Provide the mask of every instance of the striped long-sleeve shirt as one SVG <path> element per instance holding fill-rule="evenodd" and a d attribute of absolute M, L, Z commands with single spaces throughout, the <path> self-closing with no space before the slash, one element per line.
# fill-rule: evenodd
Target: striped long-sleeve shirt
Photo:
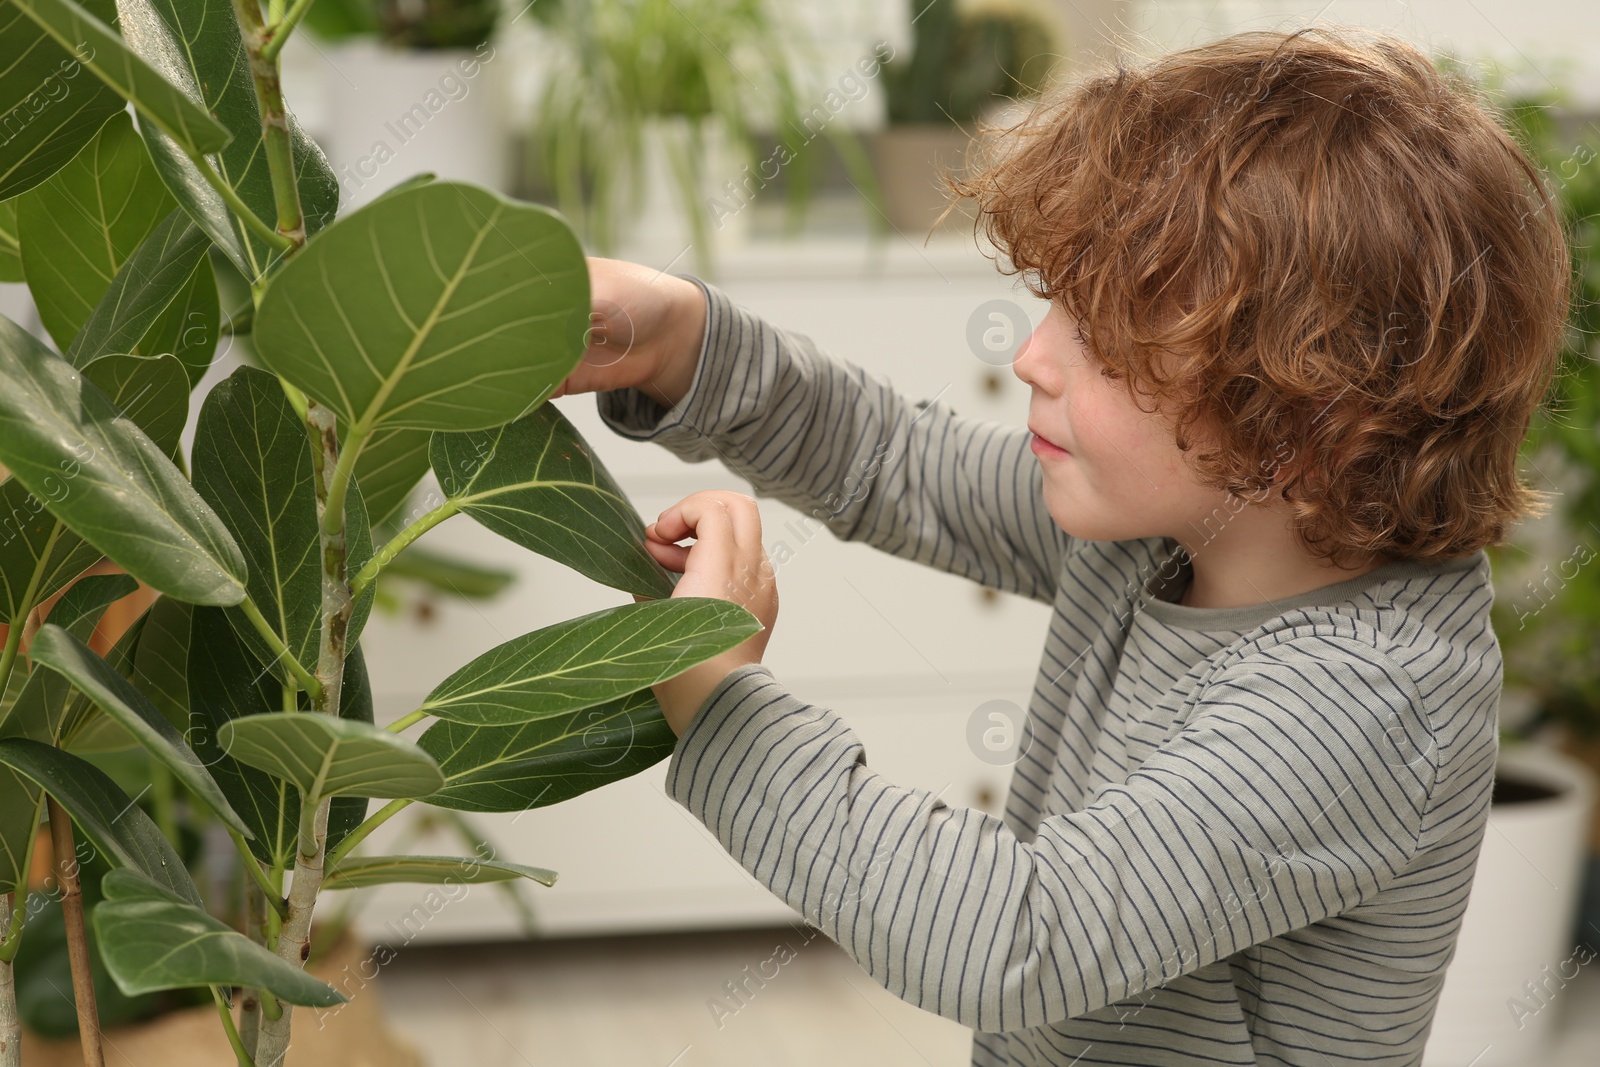
<path fill-rule="evenodd" d="M 756 491 L 824 519 L 835 536 L 1054 605 L 1003 819 L 875 774 L 846 718 L 790 692 L 763 663 L 736 668 L 715 688 L 677 742 L 666 788 L 754 876 L 836 942 L 875 980 L 901 999 L 974 1029 L 974 1066 L 1096 1064 L 1414 1064 L 1419 1061 L 1468 896 L 1492 790 L 1502 672 L 1485 553 L 1431 566 L 1397 561 L 1354 579 L 1263 605 L 1209 610 L 1177 603 L 1191 570 L 1177 542 L 1163 538 L 1100 542 L 1068 536 L 1048 515 L 1027 431 L 905 398 L 884 379 L 740 308 L 720 288 L 685 274 L 705 290 L 710 311 L 700 364 L 688 395 L 669 410 L 634 388 L 597 394 L 600 415 L 620 435 L 657 442 L 690 462 L 718 458 Z"/>

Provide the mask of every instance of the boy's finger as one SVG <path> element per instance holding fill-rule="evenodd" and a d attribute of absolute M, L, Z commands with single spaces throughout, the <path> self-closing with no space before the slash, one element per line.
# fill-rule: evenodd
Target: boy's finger
<path fill-rule="evenodd" d="M 665 544 L 655 541 L 646 541 L 645 545 L 650 554 L 667 569 L 681 573 L 685 571 L 691 547 Z"/>
<path fill-rule="evenodd" d="M 684 574 L 688 575 L 691 562 L 694 576 L 718 586 L 733 574 L 739 551 L 732 519 L 727 506 L 712 493 L 696 493 L 667 510 L 658 524 L 658 529 L 664 528 L 663 536 L 694 536 L 695 544 L 684 551 L 693 553 L 686 558 Z"/>
<path fill-rule="evenodd" d="M 647 528 L 647 533 L 653 527 L 655 539 L 671 543 L 693 536 L 700 537 L 696 532 L 697 523 L 706 515 L 726 516 L 731 536 L 740 547 L 746 549 L 760 542 L 760 516 L 754 501 L 743 495 L 710 490 L 692 494 L 663 512 L 657 521 Z"/>

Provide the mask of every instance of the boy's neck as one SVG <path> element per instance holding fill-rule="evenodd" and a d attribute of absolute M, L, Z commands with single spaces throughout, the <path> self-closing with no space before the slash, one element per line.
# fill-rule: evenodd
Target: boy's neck
<path fill-rule="evenodd" d="M 1386 556 L 1372 556 L 1365 562 L 1349 567 L 1333 567 L 1324 560 L 1315 559 L 1299 547 L 1287 525 L 1280 525 L 1275 512 L 1244 510 L 1230 527 L 1200 544 L 1178 539 L 1189 554 L 1192 577 L 1177 602 L 1183 606 L 1210 609 L 1256 606 L 1282 600 L 1365 575 L 1390 561 Z"/>

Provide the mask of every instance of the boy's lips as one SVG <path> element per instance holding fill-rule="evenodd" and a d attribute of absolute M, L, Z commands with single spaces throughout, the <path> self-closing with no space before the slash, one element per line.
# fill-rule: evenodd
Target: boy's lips
<path fill-rule="evenodd" d="M 1049 437 L 1041 433 L 1033 426 L 1030 423 L 1027 427 L 1032 434 L 1041 441 L 1063 452 L 1069 451 Z"/>

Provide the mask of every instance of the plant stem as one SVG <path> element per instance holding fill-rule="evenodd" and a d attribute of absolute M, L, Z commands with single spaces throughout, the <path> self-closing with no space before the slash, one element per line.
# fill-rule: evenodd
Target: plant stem
<path fill-rule="evenodd" d="M 292 32 L 310 8 L 313 0 L 295 0 L 285 16 L 269 28 L 270 37 L 262 48 L 263 58 L 275 62 Z"/>
<path fill-rule="evenodd" d="M 240 1037 L 245 1053 L 253 1059 L 258 1044 L 261 1019 L 262 1003 L 260 990 L 247 987 L 243 990 L 240 1012 Z M 266 899 L 261 887 L 252 881 L 246 881 L 244 889 L 245 933 L 255 943 L 265 946 L 266 936 Z M 245 864 L 254 864 L 255 860 L 248 853 L 240 850 Z"/>
<path fill-rule="evenodd" d="M 263 136 L 263 145 L 277 209 L 277 232 L 295 248 L 303 246 L 306 238 L 304 222 L 296 180 L 290 135 L 276 55 L 265 54 L 266 32 L 258 0 L 233 0 L 234 11 L 247 54 L 259 110 Z"/>
<path fill-rule="evenodd" d="M 21 1067 L 20 1022 L 17 1006 L 13 963 L 9 960 L 0 960 L 0 1067 Z M 0 930 L 8 930 L 12 919 L 15 893 L 0 894 Z M 26 909 L 16 909 L 20 912 Z"/>
<path fill-rule="evenodd" d="M 328 457 L 337 456 L 337 460 L 332 464 L 331 477 L 327 486 L 326 506 L 322 513 L 321 526 L 325 541 L 337 531 L 342 542 L 344 534 L 345 514 L 345 497 L 354 475 L 355 462 L 366 440 L 367 431 L 359 425 L 350 430 L 345 441 L 335 443 Z M 325 431 L 315 424 L 313 429 L 326 441 L 334 438 L 334 415 L 325 407 L 327 427 Z M 313 402 L 308 399 L 308 424 L 311 420 Z"/>
<path fill-rule="evenodd" d="M 342 495 L 350 476 L 350 465 L 340 451 L 334 411 L 308 398 L 306 422 L 314 438 L 313 465 L 319 516 L 322 583 L 322 622 L 317 673 L 320 687 L 314 694 L 315 713 L 336 716 L 340 713 L 347 632 L 353 603 L 347 573 L 347 549 Z M 326 836 L 330 797 L 304 798 L 317 800 L 309 818 L 303 813 L 286 915 L 277 936 L 276 951 L 280 958 L 303 967 L 309 957 L 311 920 L 326 868 Z M 288 1048 L 293 1011 L 286 1006 L 276 1019 L 268 1013 L 261 1027 L 257 1054 L 261 1067 L 279 1067 Z M 351 454 L 360 447 L 359 435 L 352 441 Z"/>
<path fill-rule="evenodd" d="M 239 1067 L 254 1067 L 254 1060 L 246 1048 L 234 1023 L 231 1011 L 219 987 L 214 984 L 209 987 L 230 1043 L 234 1051 Z"/>
<path fill-rule="evenodd" d="M 25 618 L 25 613 L 23 618 L 10 622 L 3 652 L 0 652 L 0 698 L 5 694 L 17 659 L 23 634 Z"/>
<path fill-rule="evenodd" d="M 423 709 L 417 709 L 390 724 L 386 729 L 391 732 L 400 733 L 429 714 Z"/>
<path fill-rule="evenodd" d="M 247 596 L 239 605 L 241 610 L 264 639 L 277 660 L 281 660 L 300 685 L 316 697 L 320 688 L 319 680 L 307 670 L 287 648 L 283 641 L 265 618 L 253 600 Z"/>
<path fill-rule="evenodd" d="M 83 904 L 70 815 L 52 796 L 47 801 L 56 874 L 62 893 L 61 905 L 63 914 L 78 1025 L 85 1067 L 104 1067 L 94 988 L 84 924 Z"/>
<path fill-rule="evenodd" d="M 456 514 L 459 509 L 455 501 L 447 500 L 442 504 L 425 514 L 401 531 L 389 541 L 367 562 L 351 582 L 352 596 L 359 597 L 366 588 L 392 560 L 424 534 L 440 523 Z"/>
<path fill-rule="evenodd" d="M 357 828 L 344 838 L 328 857 L 328 865 L 334 866 L 344 859 L 355 847 L 376 829 L 393 816 L 415 801 L 408 798 L 401 798 L 392 801 L 361 823 Z"/>
<path fill-rule="evenodd" d="M 269 244 L 283 252 L 291 251 L 296 245 L 270 227 L 246 205 L 235 189 L 217 173 L 205 157 L 196 155 L 189 157 L 204 179 L 223 199 L 230 209 L 246 227 L 254 232 Z"/>
<path fill-rule="evenodd" d="M 263 898 L 263 903 L 282 916 L 285 910 L 281 889 L 273 885 L 259 863 L 250 851 L 241 834 L 230 827 L 228 831 L 233 840 L 246 870 L 251 876 L 251 881 L 246 885 L 247 893 L 253 890 L 260 893 Z"/>

